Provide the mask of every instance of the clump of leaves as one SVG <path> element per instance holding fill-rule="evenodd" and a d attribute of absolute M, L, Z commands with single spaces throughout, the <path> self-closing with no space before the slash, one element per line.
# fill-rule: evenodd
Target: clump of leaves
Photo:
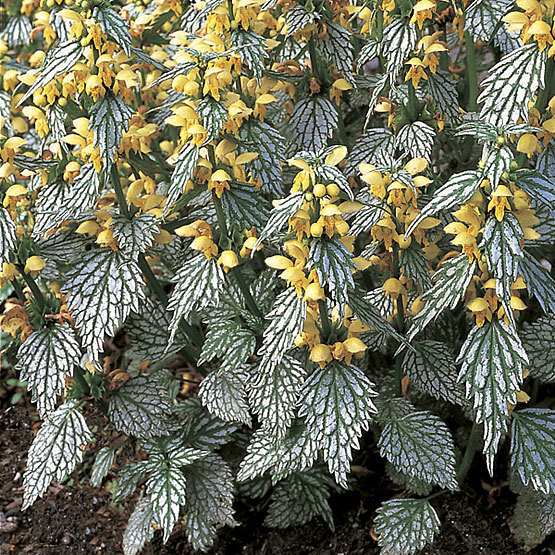
<path fill-rule="evenodd" d="M 552 31 L 554 2 L 400 0 L 295 2 L 216 0 L 191 5 L 171 0 L 141 1 L 122 6 L 102 0 L 8 0 L 0 36 L 0 199 L 0 253 L 2 270 L 4 353 L 30 391 L 43 423 L 31 447 L 24 477 L 24 509 L 44 494 L 51 481 L 65 479 L 84 458 L 93 460 L 91 482 L 100 486 L 120 456 L 121 435 L 133 444 L 136 457 L 118 469 L 115 503 L 141 491 L 122 543 L 127 555 L 137 554 L 158 528 L 166 542 L 176 526 L 183 526 L 195 549 L 209 550 L 219 527 L 234 525 L 234 490 L 268 501 L 267 526 L 284 527 L 320 517 L 334 529 L 328 497 L 334 484 L 347 488 L 351 464 L 361 442 L 380 453 L 402 493 L 379 507 L 373 528 L 384 553 L 415 553 L 433 540 L 441 525 L 434 506 L 441 493 L 461 489 L 476 453 L 482 451 L 491 474 L 501 443 L 508 442 L 511 487 L 521 496 L 515 515 L 524 541 L 536 544 L 555 529 L 555 409 L 542 384 L 555 381 L 555 282 L 552 277 L 555 186 L 555 48 Z M 106 428 L 92 433 L 82 410 L 90 404 L 107 416 Z M 191 394 L 183 370 L 185 362 L 203 377 L 197 395 Z"/>

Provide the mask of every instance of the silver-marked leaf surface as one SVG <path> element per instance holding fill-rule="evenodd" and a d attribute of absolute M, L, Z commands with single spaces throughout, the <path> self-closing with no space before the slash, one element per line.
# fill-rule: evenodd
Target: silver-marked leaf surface
<path fill-rule="evenodd" d="M 439 532 L 440 522 L 436 512 L 427 499 L 413 499 L 394 499 L 384 502 L 377 510 L 377 515 L 375 519 L 375 532 L 378 536 L 378 543 L 382 548 L 382 552 L 393 554 L 414 555 L 428 544 L 433 542 L 434 535 Z"/>
<path fill-rule="evenodd" d="M 20 380 L 28 382 L 28 388 L 32 393 L 32 401 L 36 403 L 40 416 L 44 418 L 55 409 L 57 400 L 65 385 L 66 376 L 72 376 L 74 367 L 80 364 L 81 356 L 80 347 L 70 326 L 55 324 L 50 327 L 46 327 L 32 333 L 20 347 L 17 354 L 18 360 L 16 368 L 20 373 Z"/>
<path fill-rule="evenodd" d="M 337 112 L 333 104 L 326 97 L 314 95 L 308 98 L 303 99 L 297 102 L 294 109 L 289 122 L 293 132 L 294 139 L 300 150 L 317 152 L 327 145 L 327 140 L 330 138 L 337 127 Z"/>
<path fill-rule="evenodd" d="M 0 206 L 0 265 L 9 261 L 9 252 L 15 250 L 16 246 L 16 226 L 6 209 Z"/>
<path fill-rule="evenodd" d="M 129 519 L 123 538 L 123 545 L 124 555 L 138 555 L 146 543 L 152 539 L 155 530 L 154 526 L 154 520 L 151 501 L 146 497 L 142 497 L 137 503 L 134 510 Z"/>
<path fill-rule="evenodd" d="M 522 366 L 528 362 L 527 356 L 515 331 L 503 322 L 494 320 L 471 330 L 462 348 L 456 362 L 462 365 L 458 380 L 465 384 L 467 397 L 473 400 L 476 422 L 484 424 L 484 451 L 490 473 L 492 473 L 494 456 L 502 434 L 506 432 L 509 415 L 508 403 L 516 405 L 516 394 L 520 389 L 522 381 Z"/>
<path fill-rule="evenodd" d="M 536 408 L 514 411 L 513 416 L 511 438 L 511 466 L 513 471 L 517 472 L 525 486 L 531 485 L 535 490 L 547 495 L 555 495 L 555 411 L 547 409 Z"/>
<path fill-rule="evenodd" d="M 522 340 L 524 348 L 528 356 L 530 362 L 529 369 L 531 375 L 545 382 L 555 382 L 555 315 L 551 314 L 540 318 L 519 333 Z"/>
<path fill-rule="evenodd" d="M 166 385 L 148 376 L 138 376 L 126 382 L 118 389 L 114 393 L 110 400 L 108 412 L 111 421 L 116 429 L 128 435 L 140 438 L 148 438 L 168 434 L 171 429 L 168 418 L 171 405 Z"/>
<path fill-rule="evenodd" d="M 140 270 L 135 263 L 108 249 L 98 249 L 87 252 L 83 257 L 67 274 L 67 281 L 62 289 L 67 295 L 67 305 L 76 321 L 76 325 L 84 347 L 93 359 L 102 349 L 104 334 L 113 336 L 132 310 L 137 313 L 145 294 Z"/>
<path fill-rule="evenodd" d="M 152 214 L 143 214 L 130 218 L 121 214 L 116 214 L 110 224 L 113 229 L 113 235 L 118 241 L 119 249 L 127 256 L 135 260 L 138 258 L 139 254 L 146 252 L 152 244 L 154 240 L 154 234 L 158 233 L 159 229 L 156 217 Z"/>
<path fill-rule="evenodd" d="M 112 467 L 115 458 L 116 452 L 115 448 L 107 447 L 102 447 L 97 453 L 91 472 L 90 484 L 94 487 L 100 487 L 104 479 Z"/>
<path fill-rule="evenodd" d="M 305 416 L 309 432 L 321 446 L 323 457 L 330 471 L 341 486 L 346 487 L 352 451 L 360 446 L 358 442 L 364 430 L 368 427 L 372 413 L 376 410 L 372 401 L 374 396 L 373 385 L 358 368 L 334 361 L 322 369 L 317 369 L 305 382 L 302 388 L 299 416 Z"/>
<path fill-rule="evenodd" d="M 69 401 L 58 408 L 42 425 L 33 441 L 27 457 L 27 466 L 23 478 L 24 492 L 22 510 L 32 505 L 37 498 L 42 497 L 53 480 L 60 481 L 72 472 L 77 464 L 82 462 L 85 445 L 94 439 L 82 415 L 77 409 L 75 401 Z"/>
<path fill-rule="evenodd" d="M 427 411 L 418 411 L 388 422 L 383 427 L 378 444 L 381 456 L 386 458 L 399 470 L 409 475 L 451 490 L 457 490 L 458 486 L 456 477 L 454 443 L 450 432 L 446 425 L 435 415 Z"/>
<path fill-rule="evenodd" d="M 109 36 L 118 44 L 122 47 L 127 56 L 131 57 L 131 44 L 132 40 L 130 35 L 128 22 L 113 9 L 107 6 L 94 7 L 92 15 L 93 19 L 97 21 L 100 25 L 104 34 Z"/>

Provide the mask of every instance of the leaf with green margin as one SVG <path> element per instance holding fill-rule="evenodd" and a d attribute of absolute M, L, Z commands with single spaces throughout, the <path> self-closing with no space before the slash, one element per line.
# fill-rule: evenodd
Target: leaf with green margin
<path fill-rule="evenodd" d="M 499 320 L 494 320 L 486 323 L 481 327 L 473 327 L 462 347 L 456 363 L 461 365 L 458 381 L 465 384 L 467 398 L 472 398 L 476 424 L 484 424 L 484 444 L 483 451 L 486 455 L 488 470 L 492 474 L 494 456 L 502 434 L 506 432 L 509 418 L 509 404 L 517 405 L 516 395 L 522 384 L 522 367 L 529 362 L 516 331 Z"/>
<path fill-rule="evenodd" d="M 374 532 L 378 535 L 378 543 L 386 553 L 401 553 L 405 555 L 414 555 L 428 544 L 433 542 L 434 535 L 439 532 L 440 522 L 436 512 L 427 499 L 393 499 L 383 502 L 376 512 Z"/>
<path fill-rule="evenodd" d="M 455 467 L 455 449 L 453 439 L 447 426 L 436 416 L 428 411 L 418 411 L 406 415 L 401 418 L 391 420 L 384 425 L 378 443 L 381 456 L 387 458 L 396 468 L 412 477 L 452 490 L 458 490 L 458 486 Z"/>
<path fill-rule="evenodd" d="M 37 498 L 42 497 L 53 480 L 60 481 L 72 472 L 78 463 L 82 462 L 86 444 L 92 441 L 93 437 L 82 414 L 77 409 L 77 401 L 68 401 L 59 407 L 42 425 L 34 439 L 28 454 L 26 469 L 23 476 L 23 510 L 32 505 Z"/>
<path fill-rule="evenodd" d="M 519 475 L 525 487 L 529 485 L 535 490 L 547 495 L 555 495 L 555 410 L 535 408 L 516 411 L 512 413 L 511 450 L 511 468 Z"/>

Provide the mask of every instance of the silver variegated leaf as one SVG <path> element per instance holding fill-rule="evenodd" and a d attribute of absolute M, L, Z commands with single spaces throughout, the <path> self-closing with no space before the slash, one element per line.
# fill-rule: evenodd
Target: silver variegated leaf
<path fill-rule="evenodd" d="M 131 311 L 138 312 L 141 303 L 145 297 L 144 286 L 139 268 L 135 263 L 108 249 L 98 249 L 87 252 L 83 257 L 67 274 L 67 280 L 62 289 L 67 295 L 67 305 L 76 321 L 76 325 L 83 344 L 92 359 L 96 358 L 96 354 L 101 351 L 105 334 L 112 336 L 123 323 Z"/>
<path fill-rule="evenodd" d="M 548 535 L 555 531 L 555 495 L 551 495 L 549 496 L 541 496 L 538 501 L 539 515 L 538 519 L 540 523 L 540 526 L 543 534 Z"/>
<path fill-rule="evenodd" d="M 132 313 L 126 321 L 125 328 L 130 340 L 131 348 L 126 352 L 126 356 L 133 360 L 140 361 L 148 360 L 152 362 L 156 362 L 178 351 L 186 341 L 182 334 L 178 333 L 176 341 L 168 347 L 169 340 L 170 316 L 160 303 L 156 303 L 147 298 L 142 305 L 140 312 L 136 314 Z"/>
<path fill-rule="evenodd" d="M 326 36 L 318 41 L 318 45 L 326 60 L 331 60 L 336 69 L 348 82 L 353 83 L 352 73 L 353 57 L 353 40 L 350 32 L 338 23 L 328 22 L 326 26 Z"/>
<path fill-rule="evenodd" d="M 422 300 L 426 303 L 424 307 L 412 320 L 412 324 L 407 335 L 409 342 L 432 321 L 436 319 L 442 311 L 448 308 L 453 309 L 464 295 L 476 268 L 476 262 L 469 263 L 467 255 L 462 254 L 444 262 L 440 268 L 434 275 L 434 286 L 422 294 Z"/>
<path fill-rule="evenodd" d="M 513 3 L 513 0 L 475 0 L 466 8 L 465 21 L 465 30 L 469 32 L 475 42 L 478 41 L 489 42 L 499 22 Z"/>
<path fill-rule="evenodd" d="M 454 442 L 450 432 L 446 425 L 435 415 L 427 411 L 418 411 L 406 415 L 401 418 L 393 419 L 385 424 L 382 430 L 378 444 L 381 456 L 386 458 L 399 470 L 411 476 L 453 491 L 458 489 L 455 466 Z"/>
<path fill-rule="evenodd" d="M 210 96 L 205 96 L 199 103 L 196 109 L 199 118 L 204 128 L 207 132 L 206 144 L 214 140 L 223 128 L 223 125 L 228 121 L 228 110 L 222 103 L 217 101 Z"/>
<path fill-rule="evenodd" d="M 555 382 L 555 315 L 551 314 L 537 320 L 532 324 L 520 332 L 523 345 L 529 359 L 529 370 L 531 375 L 545 382 Z"/>
<path fill-rule="evenodd" d="M 403 17 L 399 17 L 391 22 L 383 31 L 382 46 L 382 55 L 387 62 L 388 73 L 397 75 L 404 63 L 415 47 L 417 39 L 416 27 L 412 25 Z"/>
<path fill-rule="evenodd" d="M 430 274 L 430 267 L 426 256 L 423 250 L 414 242 L 407 248 L 400 251 L 400 265 L 402 272 L 408 279 L 412 280 L 421 287 L 424 292 L 432 287 L 432 282 Z"/>
<path fill-rule="evenodd" d="M 89 129 L 93 131 L 94 139 L 93 145 L 100 148 L 100 154 L 106 165 L 113 162 L 115 154 L 120 145 L 121 139 L 123 135 L 129 128 L 129 121 L 133 114 L 133 110 L 119 97 L 110 91 L 107 91 L 105 95 L 97 100 L 90 108 L 90 116 Z"/>
<path fill-rule="evenodd" d="M 555 281 L 545 267 L 532 255 L 524 250 L 524 256 L 519 262 L 519 270 L 530 294 L 535 296 L 545 313 L 555 313 Z"/>
<path fill-rule="evenodd" d="M 289 122 L 292 130 L 294 139 L 300 150 L 303 150 L 316 152 L 326 146 L 327 142 L 337 127 L 338 115 L 334 106 L 326 97 L 314 95 L 314 96 L 300 100 L 295 106 Z"/>
<path fill-rule="evenodd" d="M 522 170 L 517 173 L 517 185 L 522 189 L 533 199 L 545 205 L 548 209 L 552 209 L 555 204 L 555 182 L 553 181 L 553 177 L 547 177 L 538 171 L 536 170 Z"/>
<path fill-rule="evenodd" d="M 9 262 L 9 255 L 10 251 L 14 251 L 16 247 L 16 227 L 11 217 L 5 208 L 0 207 L 0 265 L 5 262 Z"/>
<path fill-rule="evenodd" d="M 78 220 L 95 204 L 101 185 L 99 175 L 94 168 L 92 162 L 82 166 L 78 175 L 71 184 L 59 180 L 50 185 L 40 189 L 39 196 L 36 207 L 36 218 L 33 230 L 33 237 L 38 238 L 50 231 L 59 227 L 65 222 Z"/>
<path fill-rule="evenodd" d="M 199 390 L 199 397 L 203 404 L 212 414 L 225 421 L 240 422 L 250 426 L 251 419 L 244 380 L 240 373 L 227 364 L 226 366 L 218 370 L 212 372 L 201 382 Z"/>
<path fill-rule="evenodd" d="M 91 472 L 90 484 L 94 487 L 99 487 L 106 476 L 111 469 L 115 458 L 116 450 L 115 448 L 103 447 L 97 453 Z"/>
<path fill-rule="evenodd" d="M 420 212 L 417 217 L 413 220 L 407 229 L 405 236 L 408 237 L 418 226 L 424 218 L 431 216 L 441 211 L 446 211 L 458 204 L 462 204 L 472 197 L 478 188 L 482 179 L 480 173 L 474 170 L 469 170 L 451 176 L 444 185 L 434 192 L 432 199 Z"/>
<path fill-rule="evenodd" d="M 142 497 L 137 503 L 134 510 L 129 519 L 123 538 L 123 545 L 124 555 L 138 555 L 146 543 L 152 539 L 155 531 L 154 525 L 155 523 L 150 499 L 146 497 Z"/>
<path fill-rule="evenodd" d="M 395 148 L 410 155 L 411 158 L 423 158 L 430 161 L 436 133 L 434 129 L 421 121 L 417 121 L 403 126 L 399 131 L 395 139 Z"/>
<path fill-rule="evenodd" d="M 258 417 L 267 435 L 275 440 L 282 438 L 293 420 L 299 400 L 300 391 L 307 373 L 306 366 L 290 356 L 285 356 L 277 365 L 272 358 L 264 358 L 258 366 L 249 391 L 249 400 L 253 411 Z"/>
<path fill-rule="evenodd" d="M 381 45 L 375 38 L 369 37 L 367 42 L 362 48 L 358 56 L 357 63 L 357 68 L 360 70 L 367 62 L 371 61 L 379 56 L 381 49 Z"/>
<path fill-rule="evenodd" d="M 253 227 L 261 230 L 268 219 L 268 211 L 265 205 L 265 201 L 260 192 L 252 183 L 233 182 L 229 190 L 225 188 L 222 193 L 221 200 L 222 206 L 229 226 L 234 225 L 241 229 L 249 229 Z"/>
<path fill-rule="evenodd" d="M 411 384 L 418 389 L 436 398 L 451 402 L 458 405 L 465 405 L 465 395 L 464 388 L 456 382 L 457 371 L 454 359 L 445 343 L 431 340 L 425 340 L 413 344 L 415 351 L 407 350 L 402 361 L 403 373 L 408 376 Z"/>
<path fill-rule="evenodd" d="M 286 39 L 306 26 L 316 21 L 317 14 L 313 12 L 308 12 L 303 6 L 299 5 L 296 6 L 286 14 L 286 22 L 287 30 Z"/>
<path fill-rule="evenodd" d="M 434 104 L 436 109 L 447 122 L 454 123 L 458 122 L 461 116 L 459 105 L 458 92 L 450 72 L 445 71 L 438 68 L 435 73 L 429 73 L 427 81 L 425 85 Z"/>
<path fill-rule="evenodd" d="M 301 425 L 293 425 L 282 439 L 278 440 L 268 434 L 264 428 L 260 428 L 253 434 L 251 442 L 247 448 L 247 454 L 241 463 L 237 479 L 243 481 L 264 475 L 269 470 L 272 476 L 271 481 L 273 485 L 293 472 L 302 471 L 312 466 L 318 455 L 319 446 L 306 426 Z"/>
<path fill-rule="evenodd" d="M 128 435 L 144 439 L 168 434 L 171 429 L 168 419 L 171 406 L 167 388 L 164 384 L 148 376 L 138 376 L 126 382 L 114 392 L 110 400 L 108 412 L 111 421 L 116 429 Z"/>
<path fill-rule="evenodd" d="M 65 73 L 70 70 L 81 57 L 83 49 L 79 41 L 62 42 L 57 48 L 52 49 L 44 58 L 43 65 L 39 70 L 39 75 L 36 79 L 33 84 L 23 95 L 18 102 L 18 106 L 34 94 L 35 91 L 51 82 L 56 76 Z"/>
<path fill-rule="evenodd" d="M 255 77 L 259 80 L 262 75 L 265 68 L 264 61 L 266 57 L 267 59 L 265 38 L 251 31 L 246 31 L 240 28 L 231 32 L 231 45 L 237 48 L 238 53 L 245 64 L 253 73 Z"/>
<path fill-rule="evenodd" d="M 547 495 L 555 495 L 555 411 L 547 409 L 536 408 L 517 411 L 513 413 L 511 437 L 511 469 L 517 473 L 525 486 L 531 485 L 535 490 Z"/>
<path fill-rule="evenodd" d="M 480 113 L 480 118 L 498 126 L 516 122 L 521 118 L 526 121 L 528 117 L 528 104 L 534 97 L 539 88 L 544 88 L 544 79 L 546 60 L 546 51 L 540 51 L 537 43 L 525 45 L 503 57 L 490 71 L 489 75 L 482 83 L 483 90 L 477 101 L 484 103 Z"/>
<path fill-rule="evenodd" d="M 334 361 L 321 369 L 317 369 L 305 382 L 302 388 L 299 416 L 305 416 L 309 432 L 320 445 L 325 462 L 338 483 L 343 487 L 347 487 L 347 475 L 349 471 L 353 448 L 358 450 L 360 437 L 369 424 L 372 413 L 376 410 L 371 398 L 376 395 L 370 381 L 358 368 Z"/>
<path fill-rule="evenodd" d="M 255 180 L 259 181 L 263 189 L 277 196 L 282 196 L 283 177 L 281 169 L 281 163 L 286 157 L 285 150 L 286 140 L 277 129 L 266 123 L 251 118 L 242 124 L 239 133 L 242 140 L 237 146 L 239 154 L 250 151 L 258 152 L 258 157 L 244 166 L 249 170 Z"/>
<path fill-rule="evenodd" d="M 428 544 L 433 542 L 434 535 L 439 532 L 440 522 L 436 512 L 427 499 L 407 499 L 392 499 L 381 504 L 376 513 L 374 530 L 378 537 L 378 543 L 382 548 L 382 553 L 392 554 L 414 555 Z"/>
<path fill-rule="evenodd" d="M 168 190 L 168 199 L 164 210 L 166 214 L 169 211 L 170 207 L 184 192 L 188 182 L 192 177 L 198 161 L 199 150 L 197 146 L 192 143 L 185 146 L 178 155 L 172 175 L 170 186 Z"/>
<path fill-rule="evenodd" d="M 387 209 L 387 205 L 385 201 L 374 196 L 366 189 L 364 189 L 357 194 L 356 201 L 362 204 L 362 208 L 358 210 L 351 215 L 347 217 L 350 227 L 350 234 L 357 236 L 361 233 L 369 233 L 374 225 L 376 225 L 382 218 Z"/>
<path fill-rule="evenodd" d="M 377 164 L 380 158 L 376 155 L 383 150 L 387 152 L 394 152 L 395 146 L 395 137 L 389 129 L 383 128 L 373 128 L 368 130 L 365 134 L 356 141 L 349 155 L 348 162 L 345 171 L 347 175 L 358 174 L 358 167 L 360 163 L 366 163 Z"/>
<path fill-rule="evenodd" d="M 18 360 L 16 368 L 20 373 L 20 380 L 28 382 L 28 388 L 32 393 L 32 401 L 36 403 L 40 415 L 43 419 L 56 408 L 57 400 L 65 385 L 66 376 L 71 376 L 75 365 L 79 365 L 82 355 L 73 330 L 68 326 L 54 325 L 33 332 L 20 347 L 17 354 Z"/>
<path fill-rule="evenodd" d="M 132 218 L 117 213 L 110 224 L 113 229 L 113 235 L 118 241 L 119 249 L 127 256 L 135 260 L 138 258 L 139 254 L 146 252 L 152 244 L 154 240 L 154 234 L 159 233 L 159 229 L 156 217 L 152 214 L 144 214 L 138 215 Z"/>
<path fill-rule="evenodd" d="M 318 238 L 313 240 L 309 254 L 309 259 L 312 267 L 316 270 L 321 286 L 328 289 L 332 300 L 335 302 L 340 314 L 343 314 L 345 304 L 348 302 L 348 287 L 354 287 L 354 281 L 351 269 L 355 267 L 351 254 L 345 246 L 338 239 Z"/>
<path fill-rule="evenodd" d="M 272 364 L 277 365 L 283 358 L 288 350 L 293 347 L 295 337 L 302 332 L 303 325 L 306 317 L 306 303 L 297 294 L 295 288 L 288 288 L 283 291 L 276 297 L 271 311 L 265 318 L 271 321 L 263 334 L 263 341 L 262 346 L 258 354 L 264 358 L 268 359 L 265 364 Z"/>
<path fill-rule="evenodd" d="M 511 285 L 518 278 L 520 262 L 523 256 L 521 245 L 523 233 L 518 220 L 511 214 L 506 214 L 500 223 L 492 214 L 486 222 L 480 247 L 484 250 L 490 276 L 495 278 L 496 293 L 502 303 L 509 321 L 514 324 L 514 316 L 510 305 L 511 291 Z"/>
<path fill-rule="evenodd" d="M 18 15 L 9 18 L 5 27 L 0 35 L 0 39 L 6 42 L 10 49 L 14 49 L 29 44 L 31 33 L 33 29 L 31 22 L 27 16 L 23 15 Z"/>
<path fill-rule="evenodd" d="M 522 366 L 529 361 L 518 336 L 514 330 L 498 319 L 471 330 L 461 350 L 456 362 L 462 365 L 458 380 L 465 384 L 467 397 L 472 399 L 476 422 L 484 425 L 484 450 L 490 475 L 492 473 L 494 456 L 501 437 L 507 430 L 509 415 L 508 403 L 516 405 L 516 394 L 520 389 L 522 381 Z"/>
<path fill-rule="evenodd" d="M 185 528 L 189 540 L 192 544 L 193 548 L 205 551 L 212 546 L 218 528 L 225 525 L 230 526 L 235 526 L 233 502 L 234 498 L 234 485 L 233 474 L 225 461 L 218 454 L 210 454 L 204 458 L 186 467 L 183 472 L 187 483 L 187 494 L 185 506 L 186 515 Z"/>
<path fill-rule="evenodd" d="M 293 217 L 296 212 L 300 209 L 304 200 L 304 195 L 300 192 L 291 195 L 282 201 L 276 206 L 272 210 L 265 226 L 262 231 L 253 251 L 265 240 L 274 234 L 280 232 L 289 219 Z"/>
<path fill-rule="evenodd" d="M 158 527 L 163 530 L 163 539 L 165 543 L 168 540 L 174 527 L 178 520 L 181 506 L 185 504 L 186 500 L 186 486 L 185 477 L 180 469 L 172 466 L 168 466 L 161 464 L 150 476 L 147 481 L 146 490 L 150 497 L 153 518 Z"/>
<path fill-rule="evenodd" d="M 264 523 L 268 526 L 276 528 L 285 528 L 305 524 L 317 516 L 321 516 L 333 532 L 334 528 L 332 511 L 328 501 L 330 493 L 329 480 L 325 472 L 317 468 L 313 468 L 302 472 L 296 472 L 277 485 L 272 494 L 267 516 Z"/>
<path fill-rule="evenodd" d="M 131 44 L 132 40 L 130 35 L 128 22 L 109 6 L 100 6 L 93 9 L 92 18 L 99 23 L 102 29 L 103 33 L 113 39 L 118 45 L 122 47 L 127 56 L 131 57 Z"/>
<path fill-rule="evenodd" d="M 510 171 L 510 166 L 513 156 L 511 149 L 505 145 L 500 148 L 490 147 L 485 159 L 485 165 L 483 171 L 483 176 L 489 180 L 492 190 L 496 189 L 500 183 L 502 175 Z"/>
<path fill-rule="evenodd" d="M 239 365 L 252 355 L 256 346 L 256 337 L 248 330 L 242 327 L 235 321 L 216 321 L 212 323 L 206 336 L 198 362 L 198 366 L 217 357 L 225 361 L 226 365 L 233 367 Z"/>
<path fill-rule="evenodd" d="M 93 440 L 92 436 L 83 416 L 77 409 L 77 402 L 69 401 L 59 407 L 42 425 L 34 439 L 28 454 L 27 465 L 23 478 L 24 492 L 22 510 L 32 505 L 37 498 L 42 497 L 53 480 L 60 481 L 72 472 L 77 464 L 82 462 L 85 445 Z"/>
<path fill-rule="evenodd" d="M 315 167 L 315 174 L 317 181 L 325 184 L 329 182 L 333 182 L 337 184 L 341 192 L 349 198 L 349 200 L 354 200 L 354 195 L 347 179 L 340 169 L 334 166 L 327 164 L 320 164 Z"/>
<path fill-rule="evenodd" d="M 169 300 L 167 309 L 173 312 L 170 328 L 170 345 L 174 340 L 181 317 L 187 318 L 193 309 L 199 310 L 211 303 L 217 303 L 224 280 L 223 272 L 214 259 L 208 260 L 201 254 L 189 260 L 176 274 L 173 279 L 176 285 Z"/>

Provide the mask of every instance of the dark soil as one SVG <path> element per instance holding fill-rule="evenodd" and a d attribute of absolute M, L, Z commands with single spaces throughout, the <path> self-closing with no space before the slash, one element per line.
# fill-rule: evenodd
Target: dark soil
<path fill-rule="evenodd" d="M 22 502 L 22 479 L 27 451 L 34 435 L 31 414 L 22 404 L 5 409 L 0 419 L 0 553 L 30 553 L 34 555 L 46 555 L 62 553 L 95 553 L 120 554 L 122 537 L 127 519 L 133 508 L 134 501 L 118 507 L 110 506 L 111 494 L 105 489 L 90 487 L 84 475 L 78 484 L 79 475 L 65 485 L 52 485 L 45 496 L 24 512 L 20 510 Z M 380 502 L 400 492 L 390 489 L 381 471 L 374 473 L 361 467 L 357 470 L 359 490 L 332 496 L 332 502 L 337 530 L 333 533 L 320 521 L 282 531 L 271 530 L 262 526 L 263 514 L 245 501 L 237 502 L 237 517 L 242 526 L 222 529 L 213 550 L 217 555 L 254 554 L 346 554 L 358 555 L 379 553 L 377 545 L 371 534 L 374 512 Z M 485 485 L 481 489 L 478 481 L 479 493 L 473 490 L 439 497 L 433 501 L 442 522 L 441 531 L 433 547 L 423 551 L 428 554 L 514 554 L 529 553 L 553 555 L 555 551 L 546 546 L 527 551 L 517 543 L 509 527 L 514 499 L 507 487 L 495 488 Z M 144 554 L 194 554 L 181 527 L 177 527 L 167 544 L 163 545 L 159 534 L 144 550 Z"/>

